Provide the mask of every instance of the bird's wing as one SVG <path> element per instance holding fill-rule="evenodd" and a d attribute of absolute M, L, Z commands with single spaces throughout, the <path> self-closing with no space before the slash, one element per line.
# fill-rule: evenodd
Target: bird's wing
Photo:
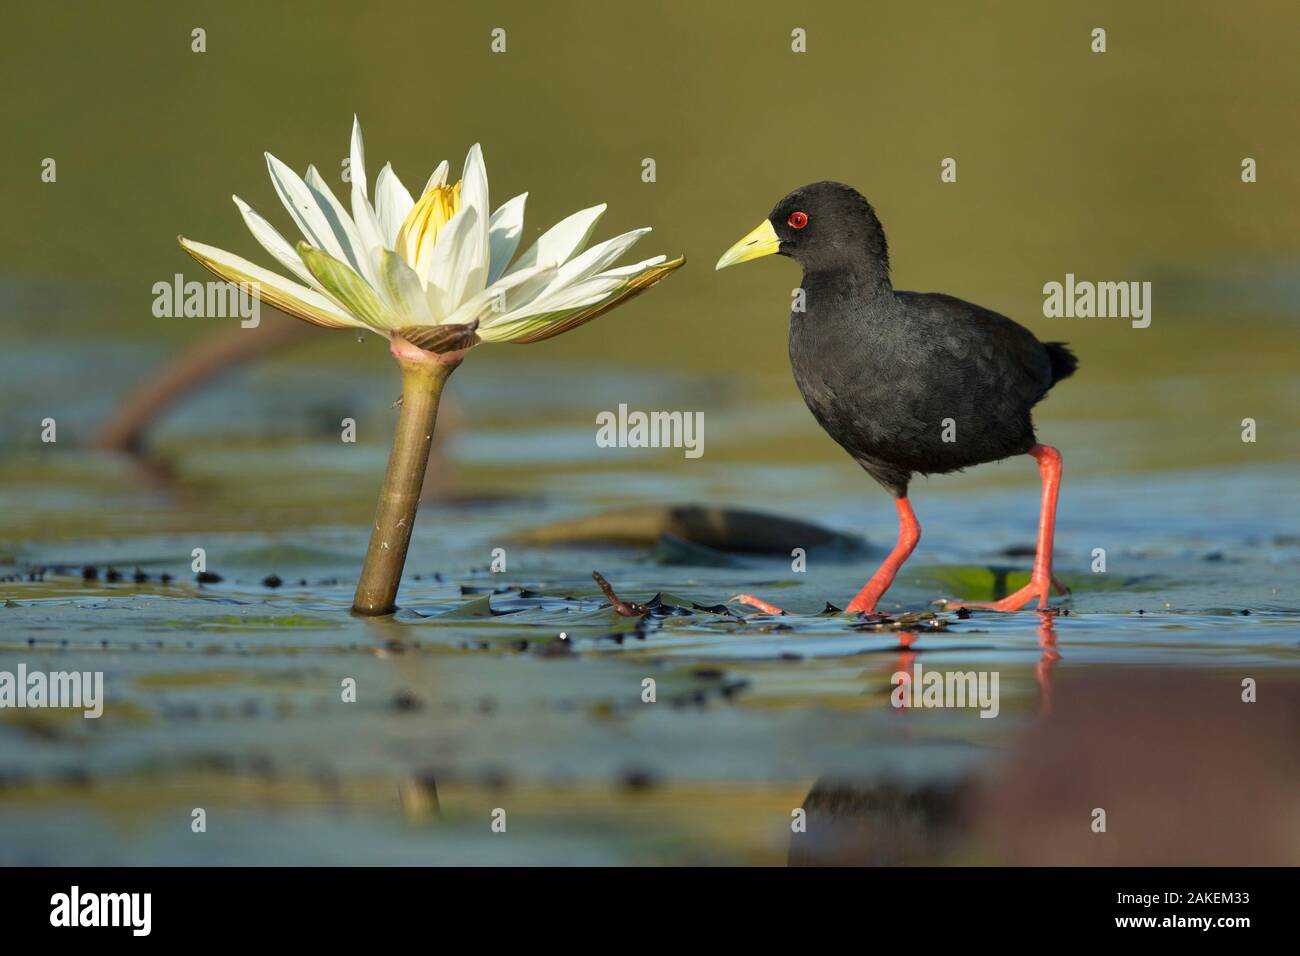
<path fill-rule="evenodd" d="M 1030 331 L 1009 318 L 985 308 L 945 294 L 899 292 L 898 297 L 908 312 L 925 326 L 932 338 L 932 346 L 973 389 L 993 387 L 996 392 L 1030 406 L 1040 400 L 1052 384 L 1052 364 L 1046 349 Z"/>

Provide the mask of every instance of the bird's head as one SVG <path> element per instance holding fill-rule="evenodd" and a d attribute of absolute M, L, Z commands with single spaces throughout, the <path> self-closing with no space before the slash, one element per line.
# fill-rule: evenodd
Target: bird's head
<path fill-rule="evenodd" d="M 766 219 L 729 249 L 717 263 L 716 270 L 776 253 L 793 258 L 808 272 L 838 271 L 869 272 L 888 279 L 888 251 L 883 229 L 870 203 L 854 188 L 837 182 L 823 181 L 798 188 L 779 201 Z"/>

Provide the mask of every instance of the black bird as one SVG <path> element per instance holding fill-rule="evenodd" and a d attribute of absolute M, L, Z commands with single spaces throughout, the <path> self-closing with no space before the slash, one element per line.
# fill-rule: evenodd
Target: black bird
<path fill-rule="evenodd" d="M 1051 586 L 1053 533 L 1061 470 L 1060 452 L 1037 442 L 1030 411 L 1056 383 L 1076 371 L 1077 359 L 1063 343 L 1040 343 L 1031 332 L 1005 316 L 945 294 L 895 291 L 891 283 L 886 237 L 872 205 L 850 185 L 821 181 L 797 189 L 778 202 L 766 220 L 721 256 L 716 269 L 772 254 L 793 257 L 804 270 L 800 291 L 796 290 L 789 331 L 789 353 L 796 384 L 817 422 L 878 482 L 895 496 L 900 522 L 899 543 L 847 609 L 871 612 L 919 541 L 920 529 L 906 496 L 912 475 L 945 473 L 1026 453 L 1037 459 L 1043 485 L 1037 552 L 1029 585 L 984 607 L 1016 611 L 1037 598 L 1039 607 L 1046 607 Z M 770 612 L 780 610 L 750 595 L 736 598 Z"/>

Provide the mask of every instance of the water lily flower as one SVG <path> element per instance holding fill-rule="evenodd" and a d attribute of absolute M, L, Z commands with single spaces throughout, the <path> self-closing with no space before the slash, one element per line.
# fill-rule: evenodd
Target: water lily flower
<path fill-rule="evenodd" d="M 350 154 L 350 214 L 313 166 L 301 177 L 268 152 L 266 159 L 275 190 L 304 239 L 294 245 L 239 197 L 232 197 L 254 237 L 296 281 L 229 252 L 179 237 L 183 249 L 222 280 L 251 285 L 262 300 L 289 314 L 325 328 L 370 330 L 386 337 L 402 372 L 403 398 L 392 455 L 353 609 L 363 613 L 392 612 L 428 458 L 442 386 L 469 349 L 481 343 L 534 343 L 571 330 L 654 285 L 685 262 L 661 255 L 622 267 L 615 264 L 650 228 L 637 229 L 587 247 L 605 204 L 575 212 L 544 233 L 522 254 L 515 256 L 522 235 L 526 192 L 490 210 L 487 174 L 479 145 L 470 148 L 460 181 L 450 185 L 445 160 L 434 171 L 416 200 L 387 164 L 376 177 L 372 196 L 368 188 L 361 128 L 354 117 Z"/>

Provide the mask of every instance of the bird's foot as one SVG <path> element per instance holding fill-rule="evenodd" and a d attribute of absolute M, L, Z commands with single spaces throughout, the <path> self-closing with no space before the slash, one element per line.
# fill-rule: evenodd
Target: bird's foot
<path fill-rule="evenodd" d="M 1006 612 L 1021 610 L 1037 599 L 1037 607 L 1041 609 L 1047 608 L 1052 585 L 1068 594 L 1068 589 L 1064 589 L 1052 576 L 1041 580 L 1032 580 L 1025 586 L 1000 600 L 985 602 L 944 602 L 944 608 L 949 611 L 962 608 L 991 610 Z"/>
<path fill-rule="evenodd" d="M 1052 584 L 1058 594 L 1065 596 L 1069 596 L 1072 592 L 1070 588 L 1063 583 L 1053 574 L 1051 577 Z"/>
<path fill-rule="evenodd" d="M 784 610 L 759 598 L 749 594 L 738 594 L 730 598 L 728 603 L 734 602 L 753 607 L 764 613 L 779 615 L 785 614 Z"/>

